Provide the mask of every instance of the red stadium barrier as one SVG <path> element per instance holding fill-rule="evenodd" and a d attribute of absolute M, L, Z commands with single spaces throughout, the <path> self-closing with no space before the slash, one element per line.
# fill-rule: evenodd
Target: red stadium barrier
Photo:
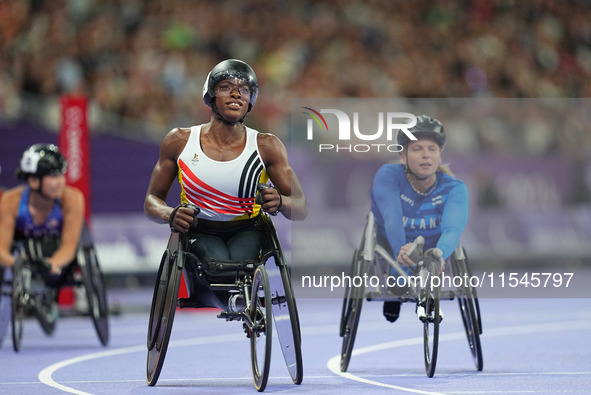
<path fill-rule="evenodd" d="M 90 201 L 90 165 L 89 134 L 87 118 L 87 99 L 83 96 L 63 96 L 60 98 L 61 110 L 61 125 L 58 138 L 58 146 L 68 162 L 68 167 L 66 175 L 66 184 L 75 187 L 82 191 L 85 198 L 85 216 L 86 222 L 90 225 L 91 208 Z M 59 305 L 73 307 L 75 300 L 75 295 L 72 287 L 64 287 L 60 292 L 58 299 Z"/>

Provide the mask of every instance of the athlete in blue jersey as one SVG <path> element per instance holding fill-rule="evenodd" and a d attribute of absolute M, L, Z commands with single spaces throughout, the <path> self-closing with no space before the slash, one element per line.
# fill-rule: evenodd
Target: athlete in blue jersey
<path fill-rule="evenodd" d="M 27 183 L 4 192 L 0 204 L 0 264 L 5 267 L 11 267 L 15 262 L 15 258 L 10 251 L 13 241 L 33 239 L 40 241 L 42 246 L 42 256 L 31 257 L 41 270 L 45 270 L 54 280 L 64 267 L 74 260 L 82 228 L 84 216 L 84 203 L 83 194 L 77 189 L 66 185 L 65 173 L 68 163 L 54 144 L 36 144 L 24 151 L 16 175 Z"/>
<path fill-rule="evenodd" d="M 402 131 L 398 132 L 397 141 L 403 147 L 400 163 L 383 165 L 376 174 L 371 193 L 371 207 L 377 226 L 377 239 L 397 260 L 400 264 L 409 267 L 415 264 L 406 254 L 412 243 L 419 235 L 425 239 L 424 250 L 439 248 L 442 253 L 441 271 L 445 266 L 445 261 L 453 252 L 467 223 L 469 208 L 469 197 L 466 185 L 454 176 L 446 165 L 442 165 L 441 152 L 445 146 L 446 135 L 443 125 L 437 120 L 425 115 L 417 116 L 417 124 L 408 130 L 418 139 L 412 141 L 407 134 Z M 384 305 L 384 314 L 389 321 L 393 322 L 398 318 L 401 302 L 386 301 Z M 403 289 L 394 292 L 404 293 Z"/>

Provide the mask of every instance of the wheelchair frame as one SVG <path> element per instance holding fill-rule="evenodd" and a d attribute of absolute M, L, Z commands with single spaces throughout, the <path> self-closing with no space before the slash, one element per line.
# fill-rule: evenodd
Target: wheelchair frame
<path fill-rule="evenodd" d="M 43 276 L 34 268 L 26 251 L 34 252 L 41 257 L 41 242 L 31 239 L 14 243 L 13 250 L 17 260 L 11 270 L 4 270 L 2 277 L 2 293 L 0 303 L 0 343 L 4 338 L 9 320 L 12 328 L 13 349 L 18 352 L 22 344 L 24 318 L 32 313 L 36 316 L 42 329 L 47 335 L 51 335 L 55 329 L 57 318 L 57 311 L 51 311 L 52 302 L 48 305 L 43 303 L 42 299 L 56 303 L 57 295 L 60 289 L 67 286 L 84 287 L 88 305 L 88 312 L 91 318 L 101 344 L 107 346 L 109 339 L 108 308 L 106 292 L 103 275 L 98 260 L 87 226 L 84 224 L 75 260 L 63 269 L 66 271 L 63 276 L 55 286 L 46 285 Z M 11 272 L 11 279 L 6 275 Z"/>
<path fill-rule="evenodd" d="M 482 325 L 480 311 L 476 289 L 466 284 L 452 290 L 443 290 L 438 287 L 416 287 L 403 296 L 397 296 L 386 287 L 378 287 L 367 291 L 363 285 L 359 287 L 346 288 L 341 315 L 340 330 L 339 334 L 343 338 L 341 354 L 341 371 L 347 371 L 353 348 L 364 298 L 368 301 L 388 301 L 411 302 L 425 301 L 427 317 L 422 320 L 423 327 L 425 371 L 428 377 L 433 377 L 436 369 L 440 321 L 439 310 L 440 301 L 457 299 L 470 350 L 476 370 L 480 371 L 484 368 L 480 338 L 482 331 Z M 409 276 L 397 261 L 391 257 L 385 248 L 376 242 L 376 227 L 373 214 L 370 210 L 359 248 L 355 250 L 350 270 L 350 276 L 378 275 L 380 279 L 380 284 L 385 284 L 385 277 L 389 275 L 391 269 L 408 280 Z M 470 269 L 464 247 L 460 244 L 447 262 L 454 276 L 471 275 Z M 418 276 L 421 280 L 419 284 L 431 284 L 429 277 L 434 269 L 422 261 L 417 267 Z"/>
<path fill-rule="evenodd" d="M 167 248 L 162 257 L 154 290 L 148 326 L 147 347 L 147 384 L 153 386 L 157 383 L 165 358 L 172 329 L 176 308 L 218 307 L 222 310 L 217 317 L 231 321 L 241 321 L 251 345 L 251 365 L 255 387 L 260 393 L 266 388 L 270 366 L 273 326 L 269 320 L 272 315 L 287 368 L 294 384 L 300 385 L 304 376 L 301 351 L 301 335 L 296 303 L 287 266 L 276 231 L 270 217 L 262 212 L 258 217 L 258 223 L 264 236 L 261 257 L 259 261 L 201 262 L 188 251 L 189 234 L 171 231 Z M 232 309 L 224 299 L 239 295 L 244 299 L 245 306 Z M 184 278 L 189 292 L 189 298 L 178 299 L 181 273 L 185 274 Z M 231 281 L 211 282 L 220 274 L 224 277 L 230 277 Z M 197 279 L 197 283 L 192 282 L 188 279 Z"/>

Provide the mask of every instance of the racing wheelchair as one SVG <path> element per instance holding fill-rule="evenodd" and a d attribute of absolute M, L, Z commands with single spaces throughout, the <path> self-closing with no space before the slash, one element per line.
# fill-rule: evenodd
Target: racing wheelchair
<path fill-rule="evenodd" d="M 379 284 L 388 284 L 386 278 L 391 276 L 392 270 L 411 287 L 402 295 L 397 295 L 389 286 L 369 286 L 367 290 L 364 284 L 356 284 L 346 287 L 340 322 L 340 335 L 343 339 L 342 344 L 340 367 L 341 371 L 347 371 L 350 360 L 359 323 L 363 300 L 372 301 L 396 301 L 417 303 L 417 308 L 424 308 L 425 314 L 418 315 L 423 326 L 423 343 L 425 370 L 428 377 L 433 377 L 436 368 L 439 336 L 439 328 L 442 318 L 440 314 L 440 301 L 457 299 L 472 358 L 477 371 L 483 370 L 483 359 L 480 338 L 482 327 L 480 309 L 476 289 L 470 286 L 469 281 L 463 281 L 461 286 L 450 289 L 442 289 L 440 281 L 433 281 L 439 270 L 438 259 L 420 251 L 420 242 L 413 244 L 416 266 L 415 272 L 409 275 L 397 261 L 393 259 L 385 248 L 376 241 L 376 227 L 373 215 L 370 211 L 360 245 L 354 252 L 350 273 L 350 278 L 374 277 L 380 280 Z M 459 244 L 447 263 L 447 267 L 451 267 L 453 277 L 470 278 L 471 272 L 464 248 Z M 416 281 L 410 281 L 412 276 Z"/>
<path fill-rule="evenodd" d="M 18 352 L 21 348 L 23 333 L 24 318 L 31 315 L 37 319 L 43 331 L 49 336 L 54 333 L 58 315 L 57 295 L 62 287 L 83 287 L 85 291 L 88 310 L 101 344 L 107 346 L 109 339 L 108 308 L 105 284 L 103 276 L 87 226 L 84 223 L 75 260 L 64 268 L 61 274 L 48 283 L 45 274 L 49 270 L 38 262 L 48 252 L 57 248 L 58 241 L 54 239 L 37 240 L 31 239 L 13 242 L 13 253 L 17 259 L 11 270 L 5 270 L 2 285 L 2 315 L 0 319 L 2 337 L 5 333 L 10 319 L 12 330 L 13 349 Z M 10 279 L 7 272 L 11 272 L 12 278 Z M 10 299 L 10 306 L 6 303 Z"/>
<path fill-rule="evenodd" d="M 251 366 L 255 388 L 260 392 L 264 391 L 268 380 L 271 356 L 273 319 L 286 365 L 294 384 L 301 384 L 303 376 L 300 327 L 296 303 L 287 266 L 275 228 L 270 217 L 265 212 L 256 216 L 256 225 L 263 234 L 263 243 L 260 254 L 260 259 L 252 261 L 223 261 L 213 260 L 202 262 L 188 250 L 189 242 L 194 224 L 188 233 L 171 232 L 166 250 L 162 257 L 156 280 L 149 318 L 147 340 L 147 382 L 150 387 L 157 383 L 164 361 L 172 329 L 176 309 L 212 307 L 222 309 L 217 318 L 242 322 L 245 333 L 250 342 Z M 188 298 L 177 298 L 182 273 L 188 293 Z"/>

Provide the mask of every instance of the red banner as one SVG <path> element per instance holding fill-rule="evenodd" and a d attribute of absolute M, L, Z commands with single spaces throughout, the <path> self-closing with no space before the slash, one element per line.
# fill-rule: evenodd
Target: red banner
<path fill-rule="evenodd" d="M 60 98 L 61 108 L 61 126 L 58 139 L 58 146 L 68 162 L 66 177 L 68 185 L 78 188 L 85 195 L 85 218 L 88 224 L 90 224 L 90 215 L 91 211 L 90 202 L 90 178 L 89 133 L 87 119 L 87 101 L 86 97 L 80 96 L 63 96 Z"/>

